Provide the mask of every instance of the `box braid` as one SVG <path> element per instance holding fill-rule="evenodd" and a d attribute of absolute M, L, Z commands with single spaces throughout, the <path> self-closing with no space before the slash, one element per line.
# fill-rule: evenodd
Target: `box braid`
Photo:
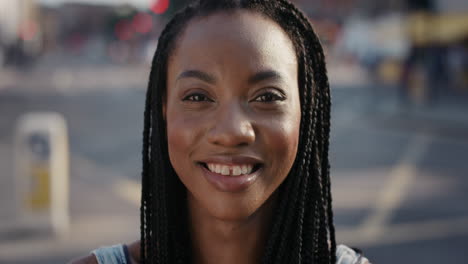
<path fill-rule="evenodd" d="M 299 145 L 296 159 L 288 176 L 278 189 L 279 196 L 270 236 L 266 245 L 262 262 L 266 264 L 275 263 L 304 263 L 331 264 L 336 262 L 336 248 L 330 185 L 328 150 L 329 144 L 331 100 L 323 50 L 319 40 L 308 20 L 294 5 L 285 0 L 201 0 L 193 3 L 177 13 L 167 25 L 161 34 L 152 63 L 146 99 L 143 138 L 143 157 L 141 215 L 141 263 L 191 263 L 191 250 L 185 188 L 177 176 L 169 161 L 166 131 L 166 125 L 162 111 L 164 99 L 166 95 L 167 67 L 178 38 L 189 22 L 196 17 L 203 17 L 218 12 L 229 12 L 240 9 L 259 13 L 276 22 L 290 37 L 294 45 L 298 63 L 298 79 L 301 101 L 301 119 Z"/>

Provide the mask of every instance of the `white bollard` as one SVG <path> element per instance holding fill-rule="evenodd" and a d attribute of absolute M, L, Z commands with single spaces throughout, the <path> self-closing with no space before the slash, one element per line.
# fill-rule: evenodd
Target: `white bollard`
<path fill-rule="evenodd" d="M 29 113 L 24 115 L 18 120 L 15 141 L 15 160 L 16 202 L 18 227 L 42 231 L 52 231 L 55 235 L 63 236 L 68 233 L 70 220 L 69 213 L 69 153 L 67 128 L 65 119 L 58 113 L 41 112 L 43 113 Z"/>

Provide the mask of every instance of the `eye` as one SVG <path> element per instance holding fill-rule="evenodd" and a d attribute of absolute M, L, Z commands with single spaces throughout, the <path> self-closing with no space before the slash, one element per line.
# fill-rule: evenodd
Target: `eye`
<path fill-rule="evenodd" d="M 185 101 L 198 102 L 203 102 L 207 101 L 211 102 L 214 100 L 212 100 L 205 95 L 201 93 L 193 93 L 186 96 L 181 100 Z"/>
<path fill-rule="evenodd" d="M 256 102 L 262 102 L 271 103 L 277 101 L 283 101 L 286 99 L 285 96 L 277 92 L 268 91 L 268 92 L 263 93 L 255 98 L 253 101 Z"/>

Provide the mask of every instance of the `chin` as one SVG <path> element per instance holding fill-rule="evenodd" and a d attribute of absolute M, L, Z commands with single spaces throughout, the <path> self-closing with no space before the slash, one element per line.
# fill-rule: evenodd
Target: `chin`
<path fill-rule="evenodd" d="M 212 217 L 221 221 L 242 221 L 246 220 L 256 213 L 261 208 L 264 201 L 255 195 L 251 195 L 247 193 L 236 193 L 238 194 L 217 192 L 210 195 L 209 199 L 205 199 L 209 197 L 198 197 L 190 195 L 196 204 L 195 206 L 203 211 Z"/>
<path fill-rule="evenodd" d="M 270 195 L 266 196 L 260 195 L 258 191 L 253 193 L 240 193 L 236 194 L 228 193 L 222 193 L 218 195 L 213 195 L 212 199 L 203 205 L 211 216 L 222 221 L 229 221 L 234 222 L 247 220 L 255 215 L 267 207 L 269 207 Z"/>
<path fill-rule="evenodd" d="M 244 221 L 252 216 L 252 215 L 257 211 L 250 208 L 237 208 L 233 209 L 225 208 L 210 208 L 210 214 L 216 218 L 222 221 L 232 222 L 243 221 Z"/>

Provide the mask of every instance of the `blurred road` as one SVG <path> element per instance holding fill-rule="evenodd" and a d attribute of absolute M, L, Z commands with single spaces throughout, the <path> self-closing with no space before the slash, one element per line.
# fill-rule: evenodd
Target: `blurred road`
<path fill-rule="evenodd" d="M 468 107 L 462 101 L 455 98 L 440 98 L 439 104 L 424 108 L 401 110 L 398 103 L 390 97 L 383 97 L 386 92 L 381 90 L 369 98 L 369 91 L 335 90 L 334 118 L 331 143 L 331 154 L 334 201 L 337 230 L 337 240 L 362 249 L 373 263 L 385 264 L 396 263 L 457 263 L 468 257 L 466 246 L 468 239 L 468 147 Z"/>
<path fill-rule="evenodd" d="M 25 81 L 19 80 L 13 85 L 0 90 L 0 209 L 0 263 L 64 263 L 74 257 L 86 254 L 92 249 L 101 246 L 136 240 L 139 236 L 139 196 L 140 188 L 138 180 L 141 169 L 140 162 L 143 106 L 144 102 L 144 88 L 129 85 L 130 81 L 145 83 L 145 78 L 137 79 L 139 74 L 145 75 L 145 69 L 138 68 L 142 71 L 134 76 L 135 69 L 126 69 L 120 67 L 114 70 L 115 76 L 113 80 L 128 86 L 124 89 L 120 88 L 110 91 L 109 86 L 100 84 L 92 90 L 75 92 L 81 87 L 79 79 L 69 83 L 66 91 L 47 86 L 51 73 L 41 75 L 34 71 Z M 7 230 L 11 226 L 1 223 L 8 223 L 13 209 L 10 204 L 13 193 L 11 176 L 13 175 L 12 146 L 16 119 L 23 113 L 33 111 L 55 111 L 64 115 L 68 123 L 71 154 L 70 194 L 71 232 L 67 237 L 57 239 L 45 234 L 37 234 L 15 229 Z M 86 73 L 81 72 L 82 78 L 96 78 L 98 82 L 106 83 L 105 75 L 113 72 L 108 67 L 100 70 L 96 67 L 93 72 L 85 68 Z M 73 73 L 82 69 L 59 69 Z M 38 86 L 31 85 L 37 77 Z M 22 87 L 25 82 L 28 86 Z"/>
<path fill-rule="evenodd" d="M 337 241 L 361 248 L 373 263 L 383 264 L 438 263 L 459 263 L 468 257 L 466 246 L 468 240 L 468 122 L 466 101 L 445 97 L 436 106 L 401 110 L 392 92 L 385 88 L 345 88 L 333 87 L 333 115 L 331 145 L 331 160 Z M 103 66 L 90 69 L 59 69 L 70 74 L 65 77 L 59 74 L 54 78 L 52 72 L 31 72 L 28 81 L 12 81 L 2 89 L 0 84 L 0 203 L 1 207 L 0 220 L 9 218 L 8 201 L 12 190 L 11 185 L 12 165 L 11 152 L 15 121 L 22 112 L 49 110 L 62 113 L 68 121 L 71 149 L 71 206 L 72 228 L 69 238 L 55 239 L 46 235 L 21 232 L 3 232 L 0 238 L 0 263 L 64 263 L 74 257 L 82 255 L 99 246 L 135 240 L 139 235 L 139 186 L 144 97 L 147 69 L 135 68 L 111 68 Z M 114 89 L 105 83 L 107 78 L 122 88 Z M 102 80 L 89 84 L 93 76 L 101 76 Z M 82 81 L 88 89 L 78 89 Z M 64 89 L 49 88 L 55 85 Z"/>

